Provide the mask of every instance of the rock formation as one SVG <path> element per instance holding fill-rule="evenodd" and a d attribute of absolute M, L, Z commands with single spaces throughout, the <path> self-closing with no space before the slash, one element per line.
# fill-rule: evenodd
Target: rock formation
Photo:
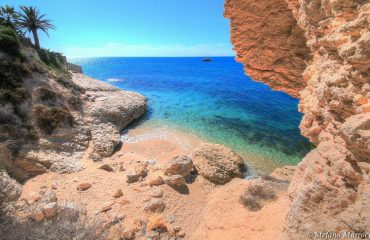
<path fill-rule="evenodd" d="M 370 155 L 370 36 L 370 5 L 368 1 L 337 0 L 333 1 L 319 0 L 227 0 L 225 4 L 225 16 L 230 19 L 232 42 L 237 53 L 237 60 L 243 63 L 247 74 L 256 80 L 266 83 L 274 89 L 283 91 L 300 99 L 299 110 L 304 114 L 300 127 L 302 134 L 318 146 L 305 157 L 299 165 L 290 186 L 291 205 L 287 220 L 286 233 L 288 239 L 303 239 L 309 231 L 330 231 L 337 232 L 346 231 L 359 232 L 368 230 L 370 226 L 369 216 L 363 216 L 365 212 L 369 212 L 368 196 L 370 187 L 369 173 Z"/>
<path fill-rule="evenodd" d="M 208 180 L 216 184 L 224 184 L 231 181 L 234 178 L 243 178 L 244 163 L 242 158 L 237 154 L 230 149 L 224 146 L 219 144 L 214 144 L 204 143 L 197 149 L 195 149 L 192 157 L 194 162 L 194 165 L 198 173 Z"/>
<path fill-rule="evenodd" d="M 10 175 L 18 180 L 23 180 L 48 171 L 72 172 L 82 168 L 81 162 L 90 144 L 93 150 L 91 156 L 97 159 L 111 155 L 120 140 L 120 131 L 130 123 L 145 113 L 147 100 L 144 96 L 133 92 L 123 91 L 102 82 L 77 73 L 67 72 L 65 64 L 60 62 L 58 66 L 49 66 L 40 59 L 38 53 L 31 47 L 21 46 L 20 50 L 24 57 L 22 61 L 15 56 L 10 55 L 0 50 L 1 85 L 0 102 L 1 123 L 0 134 L 0 164 Z"/>

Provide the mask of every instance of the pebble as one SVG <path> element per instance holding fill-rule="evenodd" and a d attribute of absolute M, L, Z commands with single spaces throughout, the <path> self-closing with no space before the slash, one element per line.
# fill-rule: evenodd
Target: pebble
<path fill-rule="evenodd" d="M 89 189 L 92 185 L 93 184 L 86 182 L 84 182 L 77 185 L 77 190 L 81 191 L 85 191 Z"/>

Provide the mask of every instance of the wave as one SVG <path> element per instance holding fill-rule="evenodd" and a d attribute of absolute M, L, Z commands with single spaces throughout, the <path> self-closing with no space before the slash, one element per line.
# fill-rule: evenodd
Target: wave
<path fill-rule="evenodd" d="M 125 80 L 126 79 L 118 78 L 109 78 L 108 77 L 107 82 L 115 83 L 120 82 L 124 82 Z"/>

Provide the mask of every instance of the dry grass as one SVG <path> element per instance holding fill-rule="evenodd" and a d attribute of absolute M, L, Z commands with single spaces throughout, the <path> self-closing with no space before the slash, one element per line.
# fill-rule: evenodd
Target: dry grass
<path fill-rule="evenodd" d="M 55 103 L 60 97 L 61 99 L 61 95 L 60 95 L 53 91 L 48 87 L 44 86 L 42 86 L 35 89 L 34 94 L 35 98 L 39 100 L 39 101 L 51 103 Z"/>
<path fill-rule="evenodd" d="M 266 202 L 272 201 L 277 199 L 277 195 L 275 191 L 269 186 L 266 184 L 257 184 L 253 185 L 250 185 L 246 190 L 244 194 L 240 196 L 240 202 L 251 211 L 257 211 L 261 209 Z"/>
<path fill-rule="evenodd" d="M 67 102 L 70 107 L 74 110 L 76 110 L 81 111 L 83 106 L 83 105 L 82 101 L 79 96 L 75 96 L 73 95 L 69 97 L 68 96 Z"/>
<path fill-rule="evenodd" d="M 54 130 L 58 127 L 64 125 L 73 126 L 74 120 L 69 110 L 66 106 L 58 107 L 50 107 L 43 105 L 36 105 L 33 109 L 34 115 L 38 126 L 44 133 L 49 134 L 53 133 Z"/>

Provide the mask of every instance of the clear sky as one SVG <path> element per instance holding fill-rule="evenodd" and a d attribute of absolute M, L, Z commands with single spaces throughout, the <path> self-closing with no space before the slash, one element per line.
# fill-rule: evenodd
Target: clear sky
<path fill-rule="evenodd" d="M 0 3 L 16 6 L 21 5 L 36 6 L 51 19 L 56 27 L 56 31 L 50 31 L 50 38 L 40 32 L 40 40 L 43 47 L 62 52 L 69 57 L 124 56 L 234 56 L 230 42 L 229 23 L 223 16 L 223 0 L 61 0 L 4 0 Z"/>

